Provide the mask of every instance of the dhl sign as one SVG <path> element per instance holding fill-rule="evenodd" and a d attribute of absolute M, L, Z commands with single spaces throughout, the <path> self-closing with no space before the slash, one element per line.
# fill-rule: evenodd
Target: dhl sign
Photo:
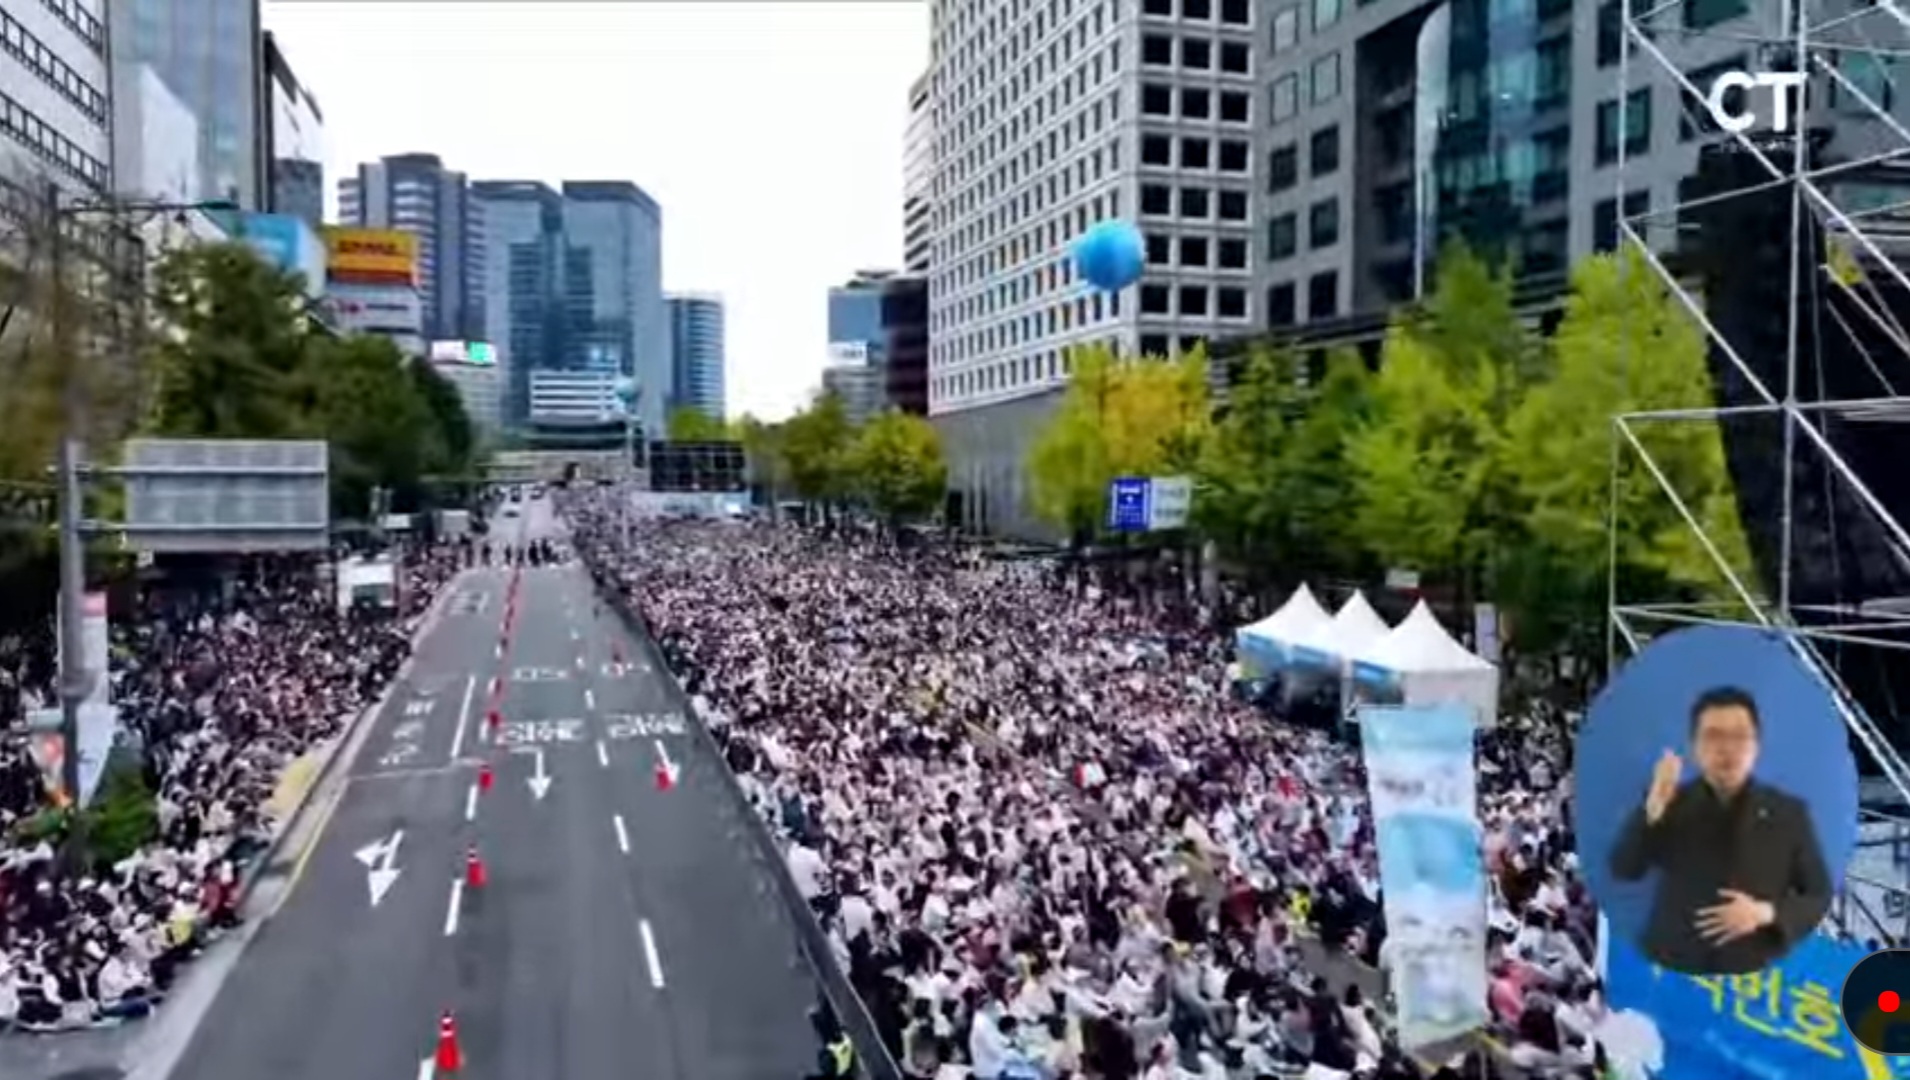
<path fill-rule="evenodd" d="M 327 252 L 327 277 L 330 281 L 354 284 L 417 285 L 417 242 L 414 234 L 402 230 L 326 227 L 323 231 Z"/>

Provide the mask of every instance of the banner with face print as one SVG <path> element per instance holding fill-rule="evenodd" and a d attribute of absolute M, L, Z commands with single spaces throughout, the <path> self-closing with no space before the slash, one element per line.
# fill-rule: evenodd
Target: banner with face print
<path fill-rule="evenodd" d="M 1474 726 L 1471 711 L 1461 706 L 1368 707 L 1359 711 L 1388 934 L 1394 950 L 1393 978 L 1401 1043 L 1410 1050 L 1442 1043 L 1482 1027 L 1488 1019 L 1486 950 L 1487 890 L 1475 781 Z"/>

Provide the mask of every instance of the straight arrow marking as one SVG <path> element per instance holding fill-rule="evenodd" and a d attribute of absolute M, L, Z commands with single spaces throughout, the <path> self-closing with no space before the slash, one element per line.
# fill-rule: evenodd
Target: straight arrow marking
<path fill-rule="evenodd" d="M 405 833 L 401 830 L 396 830 L 386 839 L 362 847 L 353 854 L 368 870 L 367 882 L 371 906 L 377 907 L 395 884 L 402 872 L 394 865 Z"/>
<path fill-rule="evenodd" d="M 541 801 L 547 795 L 552 783 L 551 779 L 546 772 L 546 757 L 544 751 L 540 748 L 535 751 L 535 772 L 528 782 L 534 797 L 537 801 Z"/>

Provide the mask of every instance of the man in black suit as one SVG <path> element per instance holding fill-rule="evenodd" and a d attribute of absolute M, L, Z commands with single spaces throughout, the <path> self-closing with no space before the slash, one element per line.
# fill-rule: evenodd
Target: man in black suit
<path fill-rule="evenodd" d="M 1690 711 L 1690 734 L 1700 778 L 1679 786 L 1683 760 L 1670 748 L 1659 758 L 1643 803 L 1630 815 L 1610 856 L 1610 871 L 1621 881 L 1638 881 L 1655 869 L 1660 875 L 1640 946 L 1654 962 L 1682 973 L 1704 975 L 1748 973 L 1763 970 L 1815 929 L 1829 910 L 1833 888 L 1807 806 L 1801 799 L 1754 779 L 1761 723 L 1755 700 L 1741 688 L 1725 687 L 1701 693 Z"/>

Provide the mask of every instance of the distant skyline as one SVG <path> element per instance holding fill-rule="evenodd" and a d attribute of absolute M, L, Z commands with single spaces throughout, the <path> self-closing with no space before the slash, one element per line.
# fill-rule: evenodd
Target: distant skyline
<path fill-rule="evenodd" d="M 664 214 L 664 281 L 667 291 L 718 293 L 725 303 L 729 412 L 777 419 L 799 408 L 818 385 L 827 349 L 827 290 L 866 269 L 901 265 L 901 152 L 909 85 L 928 63 L 928 4 L 921 2 L 744 2 L 704 3 L 428 2 L 372 4 L 347 0 L 281 0 L 266 3 L 265 18 L 298 78 L 317 98 L 326 120 L 328 206 L 338 179 L 361 163 L 399 152 L 429 152 L 476 179 L 630 179 L 659 201 Z"/>

